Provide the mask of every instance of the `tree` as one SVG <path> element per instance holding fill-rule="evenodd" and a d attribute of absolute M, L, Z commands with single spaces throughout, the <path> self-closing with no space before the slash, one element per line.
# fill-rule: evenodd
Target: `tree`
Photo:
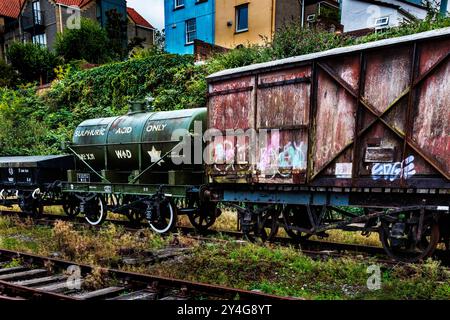
<path fill-rule="evenodd" d="M 55 49 L 56 53 L 61 56 L 67 61 L 78 60 L 85 60 L 91 63 L 99 64 L 107 62 L 112 59 L 112 52 L 109 45 L 108 35 L 104 29 L 96 22 L 82 17 L 80 29 L 68 29 L 58 35 L 56 40 Z"/>
<path fill-rule="evenodd" d="M 159 50 L 164 51 L 165 49 L 165 40 L 166 42 L 165 35 L 165 29 L 160 30 L 162 31 L 156 29 L 155 32 L 155 42 L 154 44 Z"/>
<path fill-rule="evenodd" d="M 117 60 L 121 60 L 127 57 L 128 52 L 127 37 L 127 22 L 124 18 L 122 14 L 115 9 L 111 9 L 106 12 L 107 20 L 106 27 L 106 31 L 108 36 L 109 42 L 109 47 L 111 48 L 112 52 Z"/>
<path fill-rule="evenodd" d="M 48 83 L 55 77 L 54 69 L 62 62 L 55 54 L 45 47 L 38 44 L 16 42 L 11 44 L 6 53 L 8 59 L 13 69 L 17 71 L 22 81 L 27 83 L 32 82 Z"/>

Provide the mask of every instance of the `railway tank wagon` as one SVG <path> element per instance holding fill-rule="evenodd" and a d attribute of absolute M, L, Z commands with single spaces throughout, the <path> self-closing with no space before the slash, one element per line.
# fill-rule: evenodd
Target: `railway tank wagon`
<path fill-rule="evenodd" d="M 237 208 L 242 230 L 249 237 L 271 238 L 281 226 L 293 238 L 304 239 L 314 234 L 325 236 L 328 229 L 359 230 L 367 234 L 372 231 L 379 232 L 382 244 L 389 255 L 399 260 L 414 261 L 431 255 L 440 240 L 449 245 L 450 237 L 449 209 L 450 195 L 450 27 L 439 30 L 403 37 L 343 48 L 219 72 L 209 77 L 208 126 L 222 133 L 212 138 L 210 144 L 210 156 L 207 173 L 214 200 L 228 203 Z M 346 207 L 357 207 L 356 212 Z"/>
<path fill-rule="evenodd" d="M 194 153 L 185 153 L 183 146 L 189 146 L 188 151 L 195 145 L 202 151 L 202 131 L 206 126 L 206 108 L 160 112 L 147 112 L 143 103 L 137 102 L 131 104 L 129 113 L 123 116 L 86 120 L 75 129 L 72 143 L 68 148 L 77 157 L 77 168 L 68 172 L 68 178 L 63 187 L 63 191 L 73 196 L 75 200 L 71 205 L 73 211 L 84 214 L 88 222 L 93 225 L 101 224 L 106 217 L 107 211 L 126 215 L 132 222 L 139 222 L 143 219 L 147 219 L 152 229 L 160 234 L 166 232 L 176 225 L 177 214 L 187 214 L 195 227 L 206 228 L 214 223 L 217 212 L 215 204 L 208 204 L 199 197 L 205 176 L 202 161 L 195 158 Z M 198 125 L 200 132 L 196 137 L 195 130 Z"/>

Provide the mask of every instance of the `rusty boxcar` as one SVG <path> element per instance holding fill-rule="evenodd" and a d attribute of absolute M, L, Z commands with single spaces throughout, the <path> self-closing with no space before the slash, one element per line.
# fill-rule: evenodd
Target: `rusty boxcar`
<path fill-rule="evenodd" d="M 219 72 L 209 77 L 208 127 L 224 134 L 211 137 L 209 164 L 207 168 L 208 178 L 214 189 L 213 198 L 234 204 L 239 211 L 242 230 L 250 236 L 270 237 L 275 234 L 279 226 L 283 226 L 290 235 L 299 238 L 319 234 L 331 228 L 358 229 L 368 232 L 379 228 L 382 243 L 391 256 L 406 260 L 416 260 L 430 255 L 439 241 L 445 241 L 449 246 L 450 163 L 450 27 L 419 34 L 337 49 Z M 362 215 L 343 210 L 342 206 L 361 207 Z"/>

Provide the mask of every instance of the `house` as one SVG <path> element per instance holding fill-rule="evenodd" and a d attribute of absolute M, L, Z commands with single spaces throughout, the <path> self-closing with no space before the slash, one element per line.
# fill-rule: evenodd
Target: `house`
<path fill-rule="evenodd" d="M 399 26 L 402 22 L 420 19 L 424 19 L 427 15 L 427 8 L 423 5 L 421 0 L 341 0 L 341 24 L 344 25 L 344 32 L 354 33 L 363 31 L 382 30 L 387 28 Z M 447 0 L 436 1 L 437 8 L 443 13 L 450 11 Z"/>
<path fill-rule="evenodd" d="M 128 7 L 127 10 L 128 21 L 127 28 L 127 35 L 130 42 L 134 40 L 142 40 L 141 44 L 145 49 L 153 45 L 155 41 L 155 28 L 133 8 Z"/>
<path fill-rule="evenodd" d="M 0 58 L 4 57 L 7 46 L 7 44 L 13 41 L 20 39 L 19 24 L 19 20 L 18 20 L 21 10 L 23 4 L 25 0 L 1 0 L 0 3 Z"/>
<path fill-rule="evenodd" d="M 261 44 L 272 40 L 275 33 L 284 25 L 295 22 L 300 23 L 302 15 L 306 20 L 305 11 L 318 16 L 320 12 L 332 11 L 331 17 L 336 17 L 333 21 L 329 19 L 327 23 L 332 22 L 336 28 L 340 27 L 339 18 L 339 4 L 334 0 L 252 0 L 165 0 L 165 12 L 166 50 L 171 53 L 188 54 L 194 53 L 194 40 L 200 40 L 202 44 L 206 43 L 223 48 L 233 48 L 244 45 Z M 314 21 L 309 21 L 309 26 L 319 20 L 315 19 Z M 305 10 L 302 10 L 302 3 L 304 3 Z M 326 20 L 322 19 L 322 23 Z"/>
<path fill-rule="evenodd" d="M 9 44 L 13 41 L 19 40 L 32 42 L 53 49 L 56 39 L 56 35 L 63 32 L 68 28 L 72 28 L 76 27 L 77 17 L 82 17 L 97 21 L 99 22 L 101 26 L 106 27 L 108 22 L 108 12 L 114 10 L 127 21 L 127 32 L 126 36 L 131 36 L 130 41 L 137 37 L 144 39 L 144 45 L 147 46 L 153 44 L 154 36 L 154 29 L 141 15 L 131 8 L 127 8 L 127 4 L 126 0 L 1 0 L 0 5 L 0 27 L 0 41 L 0 57 L 4 58 L 4 54 Z"/>
<path fill-rule="evenodd" d="M 165 0 L 165 25 L 166 51 L 171 53 L 186 54 L 194 54 L 194 40 L 200 40 L 207 43 L 215 44 L 215 23 L 214 25 L 215 0 Z"/>

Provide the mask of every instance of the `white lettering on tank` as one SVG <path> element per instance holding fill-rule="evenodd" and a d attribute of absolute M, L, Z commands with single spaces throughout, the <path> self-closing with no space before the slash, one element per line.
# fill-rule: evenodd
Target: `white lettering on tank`
<path fill-rule="evenodd" d="M 122 128 L 118 128 L 115 132 L 115 134 L 129 134 L 133 131 L 132 127 L 120 127 Z"/>
<path fill-rule="evenodd" d="M 162 131 L 164 131 L 167 125 L 168 124 L 149 124 L 146 129 L 147 132 Z"/>
<path fill-rule="evenodd" d="M 93 154 L 79 154 L 78 156 L 81 160 L 85 161 L 90 160 L 95 160 L 95 155 Z"/>
<path fill-rule="evenodd" d="M 104 128 L 100 128 L 102 129 L 90 129 L 80 130 L 76 130 L 74 134 L 75 137 L 96 136 L 104 136 L 106 132 L 106 129 Z"/>
<path fill-rule="evenodd" d="M 130 159 L 132 158 L 132 154 L 130 150 L 115 150 L 116 155 L 118 159 Z"/>

